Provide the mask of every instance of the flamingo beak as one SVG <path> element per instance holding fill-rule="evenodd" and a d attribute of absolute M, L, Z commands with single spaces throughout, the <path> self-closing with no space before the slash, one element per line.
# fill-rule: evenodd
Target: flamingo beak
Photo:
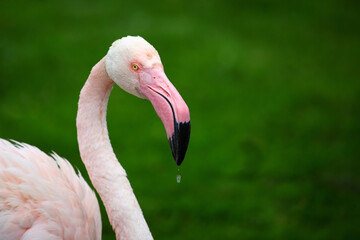
<path fill-rule="evenodd" d="M 152 104 L 156 112 L 163 123 L 165 128 L 175 162 L 179 167 L 184 159 L 186 151 L 188 146 L 190 134 L 190 116 L 188 107 L 176 89 L 167 78 L 162 67 L 156 67 L 154 68 L 149 68 L 140 70 L 139 75 L 140 91 Z"/>

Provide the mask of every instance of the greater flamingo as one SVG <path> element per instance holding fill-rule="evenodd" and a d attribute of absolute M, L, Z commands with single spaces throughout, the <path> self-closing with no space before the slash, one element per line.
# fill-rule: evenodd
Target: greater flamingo
<path fill-rule="evenodd" d="M 188 108 L 181 96 L 165 75 L 160 58 L 156 50 L 142 38 L 128 36 L 114 42 L 105 57 L 94 66 L 80 94 L 76 123 L 80 154 L 93 184 L 104 203 L 111 224 L 116 234 L 116 239 L 153 239 L 140 207 L 127 178 L 126 173 L 116 158 L 109 140 L 106 119 L 106 115 L 108 99 L 114 83 L 126 91 L 138 97 L 150 100 L 154 108 L 164 125 L 175 162 L 179 166 L 183 161 L 188 144 L 190 133 L 190 117 Z M 10 240 L 14 239 L 31 240 L 65 239 L 69 240 L 101 239 L 101 220 L 98 202 L 94 193 L 82 177 L 76 173 L 68 161 L 55 154 L 50 157 L 35 147 L 17 142 L 13 143 L 0 139 L 0 238 Z"/>

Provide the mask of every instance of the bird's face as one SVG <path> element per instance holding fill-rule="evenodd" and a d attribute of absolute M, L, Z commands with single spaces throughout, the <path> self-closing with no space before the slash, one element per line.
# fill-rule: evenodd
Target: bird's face
<path fill-rule="evenodd" d="M 190 116 L 188 107 L 176 89 L 168 79 L 164 72 L 163 66 L 157 52 L 150 44 L 140 37 L 126 37 L 114 42 L 109 51 L 106 57 L 106 70 L 112 80 L 124 90 L 136 96 L 150 100 L 156 112 L 162 121 L 164 125 L 172 151 L 175 162 L 179 166 L 182 162 L 185 156 L 189 140 L 190 132 Z"/>

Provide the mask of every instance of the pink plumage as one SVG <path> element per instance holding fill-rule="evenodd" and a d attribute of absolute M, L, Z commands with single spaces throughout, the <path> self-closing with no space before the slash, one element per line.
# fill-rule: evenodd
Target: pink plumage
<path fill-rule="evenodd" d="M 52 239 L 101 239 L 101 221 L 98 202 L 94 193 L 82 177 L 76 173 L 69 162 L 55 154 L 51 157 L 35 147 L 29 145 L 15 142 L 15 145 L 7 141 L 0 139 L 0 227 L 1 239 Z"/>

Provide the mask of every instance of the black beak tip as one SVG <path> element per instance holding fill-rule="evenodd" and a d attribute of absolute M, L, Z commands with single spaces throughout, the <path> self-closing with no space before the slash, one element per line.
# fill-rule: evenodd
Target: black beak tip
<path fill-rule="evenodd" d="M 179 123 L 175 122 L 174 131 L 173 135 L 169 139 L 169 141 L 174 159 L 175 163 L 179 166 L 180 166 L 184 159 L 188 146 L 190 135 L 190 130 L 191 126 L 190 121 L 188 122 L 181 122 Z"/>

